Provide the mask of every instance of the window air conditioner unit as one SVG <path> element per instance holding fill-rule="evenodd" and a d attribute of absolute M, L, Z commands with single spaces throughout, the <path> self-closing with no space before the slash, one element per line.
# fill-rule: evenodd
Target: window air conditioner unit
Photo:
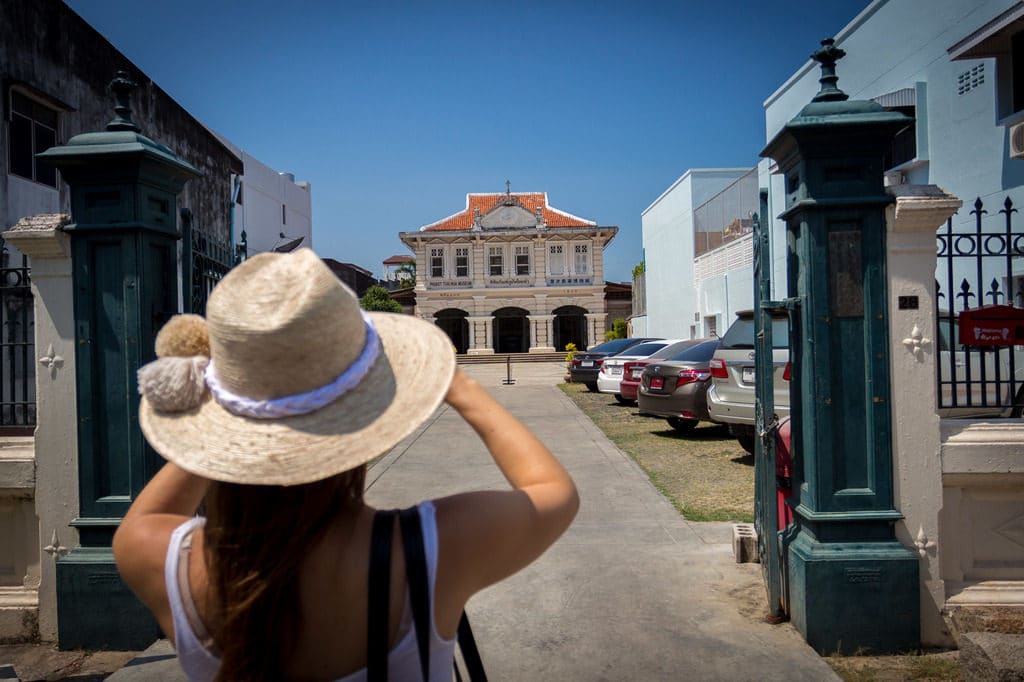
<path fill-rule="evenodd" d="M 1017 159 L 1024 159 L 1024 123 L 1021 123 L 1010 126 L 1009 131 L 1010 152 L 1009 153 L 1010 158 Z"/>

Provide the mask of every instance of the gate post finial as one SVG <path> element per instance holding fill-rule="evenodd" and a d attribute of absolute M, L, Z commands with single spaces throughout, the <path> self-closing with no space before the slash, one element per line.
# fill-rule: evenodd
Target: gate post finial
<path fill-rule="evenodd" d="M 114 109 L 116 117 L 105 126 L 107 131 L 124 131 L 139 132 L 140 130 L 131 118 L 130 97 L 137 87 L 136 83 L 131 80 L 127 72 L 120 69 L 107 87 L 114 93 L 116 103 Z"/>
<path fill-rule="evenodd" d="M 821 88 L 812 101 L 816 102 L 837 101 L 845 101 L 849 96 L 837 87 L 838 78 L 836 74 L 835 66 L 837 61 L 846 55 L 845 51 L 835 46 L 833 38 L 826 38 L 821 41 L 822 47 L 812 54 L 811 58 L 821 64 L 821 76 L 819 80 Z"/>

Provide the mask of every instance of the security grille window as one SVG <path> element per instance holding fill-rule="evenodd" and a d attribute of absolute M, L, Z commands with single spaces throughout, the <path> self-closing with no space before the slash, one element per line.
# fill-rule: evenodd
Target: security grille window
<path fill-rule="evenodd" d="M 574 272 L 578 274 L 584 274 L 589 272 L 589 261 L 588 244 L 576 244 L 574 247 Z"/>
<path fill-rule="evenodd" d="M 549 256 L 548 260 L 549 266 L 550 275 L 561 275 L 565 273 L 564 248 L 562 244 L 549 245 Z"/>
<path fill-rule="evenodd" d="M 58 119 L 57 112 L 16 91 L 11 92 L 10 148 L 9 167 L 11 174 L 26 178 L 56 188 L 56 170 L 51 166 L 33 157 L 56 144 Z"/>
<path fill-rule="evenodd" d="M 444 248 L 432 248 L 430 254 L 430 276 L 433 278 L 442 278 L 443 274 Z"/>
<path fill-rule="evenodd" d="M 458 278 L 464 278 L 469 276 L 469 249 L 466 247 L 459 247 L 455 249 L 455 276 Z"/>
<path fill-rule="evenodd" d="M 529 261 L 529 246 L 515 246 L 515 259 L 516 275 L 520 276 L 529 275 L 530 270 Z"/>
<path fill-rule="evenodd" d="M 1019 112 L 1024 110 L 1024 32 L 1019 32 L 1011 37 L 1011 48 L 1012 100 L 1013 112 Z"/>
<path fill-rule="evenodd" d="M 489 272 L 490 276 L 501 276 L 503 272 L 504 257 L 503 248 L 499 246 L 495 247 L 489 247 L 488 254 Z"/>

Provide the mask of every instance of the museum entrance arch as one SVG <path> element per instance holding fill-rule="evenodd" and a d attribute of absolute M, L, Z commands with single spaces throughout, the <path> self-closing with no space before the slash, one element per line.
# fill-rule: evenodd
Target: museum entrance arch
<path fill-rule="evenodd" d="M 507 307 L 494 311 L 493 336 L 493 346 L 496 353 L 525 353 L 529 351 L 530 338 L 528 320 L 528 310 L 516 307 Z"/>
<path fill-rule="evenodd" d="M 568 343 L 573 343 L 580 350 L 585 350 L 587 346 L 586 310 L 578 306 L 569 305 L 557 308 L 553 311 L 554 317 L 553 324 L 554 346 L 557 351 L 563 351 Z"/>
<path fill-rule="evenodd" d="M 469 327 L 467 319 L 468 313 L 464 310 L 453 308 L 448 308 L 435 313 L 435 322 L 450 338 L 457 353 L 462 354 L 467 352 L 469 345 Z"/>

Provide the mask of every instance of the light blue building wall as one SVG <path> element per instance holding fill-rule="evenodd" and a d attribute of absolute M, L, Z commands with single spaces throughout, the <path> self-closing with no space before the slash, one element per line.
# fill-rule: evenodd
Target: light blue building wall
<path fill-rule="evenodd" d="M 888 183 L 935 184 L 964 200 L 964 206 L 954 220 L 956 230 L 974 229 L 974 218 L 969 212 L 976 197 L 983 199 L 989 212 L 984 221 L 1003 221 L 998 211 L 1007 195 L 1019 206 L 1024 202 L 1024 161 L 1010 158 L 1009 126 L 1024 120 L 1024 111 L 1013 112 L 1009 36 L 1024 29 L 1024 5 L 1016 0 L 875 0 L 835 36 L 836 42 L 848 55 L 837 64 L 838 86 L 853 99 L 875 99 L 885 106 L 913 99 L 917 156 L 887 172 Z M 764 102 L 767 142 L 810 101 L 819 88 L 819 66 L 810 60 Z M 773 226 L 773 256 L 776 299 L 785 296 L 785 224 L 775 219 Z M 770 174 L 767 160 L 758 165 L 762 186 L 770 186 L 769 216 L 776 216 L 785 209 L 782 177 Z M 1006 53 L 999 57 L 973 58 L 998 46 L 1000 39 L 1006 43 Z M 810 45 L 799 48 L 811 52 L 816 46 Z"/>
<path fill-rule="evenodd" d="M 642 237 L 645 256 L 647 309 L 644 334 L 669 338 L 689 338 L 700 335 L 700 307 L 694 283 L 694 211 L 699 207 L 750 170 L 749 168 L 689 169 L 642 212 Z"/>

